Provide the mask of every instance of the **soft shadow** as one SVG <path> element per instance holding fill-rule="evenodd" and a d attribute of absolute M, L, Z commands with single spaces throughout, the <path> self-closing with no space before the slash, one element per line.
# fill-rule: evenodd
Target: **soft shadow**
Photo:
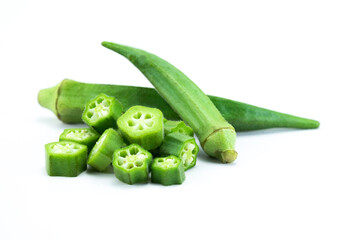
<path fill-rule="evenodd" d="M 255 130 L 251 131 L 237 132 L 237 136 L 239 137 L 239 136 L 243 137 L 244 136 L 253 136 L 271 134 L 275 134 L 291 132 L 300 131 L 305 131 L 314 130 L 312 129 L 304 129 L 286 128 L 273 128 L 271 129 Z"/>
<path fill-rule="evenodd" d="M 60 120 L 55 117 L 36 117 L 35 120 L 37 122 L 44 125 L 48 125 L 55 126 L 71 128 L 78 128 L 85 127 L 87 126 L 83 123 L 69 124 L 61 122 Z"/>
<path fill-rule="evenodd" d="M 113 168 L 112 166 L 108 166 L 105 170 L 100 172 L 101 171 L 98 171 L 94 168 L 90 166 L 89 165 L 86 171 L 88 174 L 93 175 L 111 174 L 114 174 Z"/>

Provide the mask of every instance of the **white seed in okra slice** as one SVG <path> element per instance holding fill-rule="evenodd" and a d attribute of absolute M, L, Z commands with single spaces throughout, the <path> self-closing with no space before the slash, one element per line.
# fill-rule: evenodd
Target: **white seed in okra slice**
<path fill-rule="evenodd" d="M 127 110 L 124 114 L 119 117 L 117 123 L 119 130 L 125 139 L 130 143 L 134 143 L 138 144 L 147 150 L 151 150 L 156 148 L 160 146 L 162 142 L 164 137 L 163 120 L 163 115 L 161 111 L 155 108 L 151 108 L 142 106 L 133 106 Z"/>
<path fill-rule="evenodd" d="M 104 94 L 100 94 L 91 100 L 87 103 L 84 111 L 82 117 L 83 121 L 89 126 L 94 128 L 97 132 L 102 133 L 109 128 L 116 128 L 116 121 L 123 112 L 123 106 L 115 97 L 111 97 Z"/>
<path fill-rule="evenodd" d="M 65 129 L 62 133 L 59 138 L 60 141 L 70 141 L 85 145 L 87 146 L 88 150 L 89 153 L 93 147 L 100 136 L 94 129 L 88 128 L 72 128 L 70 129 Z"/>
<path fill-rule="evenodd" d="M 161 146 L 159 151 L 161 156 L 165 156 L 172 155 L 179 157 L 182 161 L 184 166 L 185 171 L 195 166 L 196 164 L 197 155 L 199 151 L 199 147 L 196 143 L 195 138 L 187 135 L 176 132 L 167 135 L 164 140 Z"/>
<path fill-rule="evenodd" d="M 99 171 L 103 171 L 111 164 L 114 151 L 121 148 L 125 146 L 125 144 L 121 135 L 115 130 L 111 128 L 108 129 L 102 134 L 91 151 L 88 158 L 88 164 L 94 168 Z"/>
<path fill-rule="evenodd" d="M 151 153 L 147 151 L 137 144 L 132 144 L 124 148 L 114 151 L 113 160 L 114 175 L 121 181 L 128 184 L 143 183 L 148 182 L 149 174 L 149 166 L 152 160 L 152 157 Z"/>
<path fill-rule="evenodd" d="M 45 145 L 46 155 L 46 169 L 49 176 L 57 176 L 74 177 L 78 176 L 81 172 L 85 171 L 87 167 L 86 163 L 87 159 L 87 146 L 73 142 L 67 141 L 57 142 L 49 143 Z"/>
<path fill-rule="evenodd" d="M 152 163 L 151 168 L 151 181 L 155 183 L 159 183 L 166 186 L 171 185 L 177 184 L 181 184 L 185 181 L 185 176 L 184 167 L 181 160 L 177 157 L 172 155 L 169 156 L 160 158 L 155 158 Z"/>

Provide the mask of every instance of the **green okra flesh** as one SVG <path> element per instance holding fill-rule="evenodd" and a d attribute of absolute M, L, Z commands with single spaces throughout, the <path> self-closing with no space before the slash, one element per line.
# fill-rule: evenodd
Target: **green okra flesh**
<path fill-rule="evenodd" d="M 101 93 L 117 98 L 122 104 L 125 111 L 131 107 L 137 105 L 147 106 L 161 110 L 165 118 L 172 120 L 182 120 L 179 116 L 153 88 L 140 87 L 121 85 L 101 84 L 85 83 L 67 79 L 65 79 L 55 86 L 40 90 L 38 94 L 38 101 L 41 106 L 50 110 L 56 115 L 59 120 L 65 123 L 82 123 L 82 116 L 86 103 Z M 318 121 L 279 112 L 263 108 L 237 101 L 209 95 L 210 100 L 211 100 L 223 116 L 235 129 L 238 132 L 275 128 L 317 129 L 320 124 Z"/>
<path fill-rule="evenodd" d="M 159 151 L 161 156 L 165 156 L 172 155 L 179 157 L 182 161 L 184 166 L 185 171 L 195 166 L 198 152 L 199 148 L 196 143 L 195 138 L 178 132 L 169 133 L 165 138 L 163 143 L 160 147 Z"/>
<path fill-rule="evenodd" d="M 119 149 L 114 152 L 112 164 L 113 164 L 114 172 L 115 176 L 121 181 L 125 183 L 130 184 L 143 183 L 148 182 L 149 174 L 149 166 L 152 160 L 152 156 L 150 152 L 146 151 L 145 149 L 140 146 L 136 144 L 132 144 L 128 146 L 120 149 Z"/>
<path fill-rule="evenodd" d="M 182 121 L 178 121 L 168 120 L 164 122 L 164 132 L 165 136 L 169 134 L 174 132 L 178 132 L 192 137 L 194 134 L 193 130 Z"/>
<path fill-rule="evenodd" d="M 59 138 L 59 141 L 70 141 L 85 145 L 87 146 L 88 151 L 92 151 L 91 150 L 100 136 L 96 131 L 90 128 L 73 128 L 69 129 L 65 129 L 62 133 Z"/>
<path fill-rule="evenodd" d="M 88 165 L 92 166 L 95 169 L 99 171 L 103 171 L 111 164 L 114 151 L 125 146 L 125 144 L 123 140 L 121 135 L 115 130 L 111 128 L 108 129 L 102 134 L 91 151 L 88 158 Z"/>
<path fill-rule="evenodd" d="M 134 106 L 129 109 L 121 116 L 118 119 L 117 123 L 119 130 L 128 143 L 135 143 L 140 145 L 147 150 L 151 150 L 156 148 L 160 146 L 162 142 L 164 137 L 163 120 L 163 115 L 161 111 L 157 109 L 141 106 Z"/>
<path fill-rule="evenodd" d="M 49 176 L 57 176 L 74 177 L 78 176 L 81 172 L 85 171 L 87 167 L 86 163 L 87 159 L 87 146 L 73 142 L 67 141 L 57 142 L 49 143 L 45 145 L 46 157 L 46 170 Z"/>
<path fill-rule="evenodd" d="M 151 166 L 151 181 L 155 183 L 159 183 L 166 186 L 171 185 L 177 184 L 181 184 L 184 182 L 185 178 L 184 167 L 181 160 L 177 157 L 172 155 L 170 156 L 159 158 L 155 158 Z"/>
<path fill-rule="evenodd" d="M 93 128 L 100 133 L 103 133 L 106 129 L 111 128 L 116 128 L 116 123 L 117 119 L 121 116 L 123 112 L 123 108 L 120 102 L 114 97 L 107 96 L 107 95 L 102 93 L 97 96 L 86 104 L 86 106 L 82 116 L 83 121 L 89 126 Z"/>

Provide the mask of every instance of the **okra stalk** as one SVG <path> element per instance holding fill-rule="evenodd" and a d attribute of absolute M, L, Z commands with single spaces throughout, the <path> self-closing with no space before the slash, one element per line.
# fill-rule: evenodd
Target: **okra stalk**
<path fill-rule="evenodd" d="M 236 138 L 236 132 L 232 125 L 226 121 L 212 102 L 197 85 L 178 69 L 166 61 L 155 55 L 142 50 L 126 46 L 108 42 L 103 42 L 102 45 L 118 53 L 126 58 L 136 66 L 146 77 L 152 84 L 162 97 L 194 131 L 198 138 L 204 151 L 210 156 L 218 159 L 224 163 L 233 162 L 237 157 L 237 153 L 234 149 Z"/>
<path fill-rule="evenodd" d="M 82 116 L 86 103 L 101 93 L 116 97 L 122 104 L 125 111 L 134 105 L 139 105 L 157 108 L 163 112 L 165 118 L 172 120 L 182 120 L 179 116 L 153 88 L 138 87 L 122 85 L 98 84 L 85 83 L 66 79 L 55 86 L 40 90 L 38 94 L 38 101 L 41 106 L 50 110 L 64 123 L 82 123 Z M 210 99 L 218 109 L 224 118 L 234 127 L 237 132 L 274 128 L 285 128 L 314 129 L 319 127 L 319 122 L 315 120 L 304 118 L 267 109 L 241 102 L 209 95 Z"/>

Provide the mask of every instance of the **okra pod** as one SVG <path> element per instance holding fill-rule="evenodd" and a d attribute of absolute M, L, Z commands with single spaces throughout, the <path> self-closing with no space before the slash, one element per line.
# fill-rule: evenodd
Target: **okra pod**
<path fill-rule="evenodd" d="M 185 171 L 195 166 L 196 162 L 197 156 L 199 149 L 194 138 L 184 134 L 178 132 L 169 133 L 165 138 L 163 143 L 160 147 L 159 151 L 161 156 L 165 156 L 172 155 L 179 157 L 182 161 L 184 166 Z"/>
<path fill-rule="evenodd" d="M 126 58 L 138 68 L 152 84 L 162 97 L 179 115 L 194 131 L 198 138 L 203 149 L 209 156 L 214 157 L 225 163 L 233 162 L 237 157 L 237 153 L 234 149 L 236 138 L 236 133 L 234 127 L 225 120 L 216 107 L 200 88 L 183 73 L 171 64 L 155 55 L 142 50 L 109 42 L 102 42 L 103 46 L 118 53 Z"/>
<path fill-rule="evenodd" d="M 62 133 L 59 138 L 59 141 L 70 141 L 85 145 L 87 146 L 87 149 L 89 153 L 93 147 L 100 136 L 96 131 L 90 128 L 72 128 L 70 129 L 65 129 Z"/>
<path fill-rule="evenodd" d="M 134 106 L 129 109 L 122 115 L 118 119 L 117 123 L 119 130 L 125 139 L 130 143 L 136 143 L 140 145 L 147 150 L 151 150 L 156 148 L 160 146 L 162 142 L 164 137 L 163 120 L 163 115 L 161 111 L 157 109 L 141 106 Z"/>
<path fill-rule="evenodd" d="M 46 157 L 46 169 L 49 176 L 59 176 L 74 177 L 78 176 L 81 172 L 85 171 L 87 167 L 86 163 L 87 157 L 87 146 L 73 142 L 67 141 L 57 142 L 49 143 L 45 145 Z"/>
<path fill-rule="evenodd" d="M 100 94 L 91 100 L 87 103 L 84 111 L 82 117 L 83 121 L 89 126 L 93 128 L 100 133 L 103 133 L 106 129 L 111 128 L 116 128 L 116 122 L 118 118 L 123 112 L 123 108 L 120 102 L 114 97 L 107 96 L 106 94 Z"/>
<path fill-rule="evenodd" d="M 171 185 L 178 184 L 182 184 L 182 183 L 185 179 L 184 167 L 181 161 L 178 157 L 174 156 L 166 156 L 168 157 L 156 158 L 155 158 L 151 166 L 151 181 L 155 183 L 159 183 L 166 186 Z"/>
<path fill-rule="evenodd" d="M 151 153 L 147 151 L 143 148 L 137 144 L 132 144 L 128 146 L 117 150 L 113 153 L 113 159 L 112 164 L 114 169 L 114 173 L 117 178 L 124 183 L 131 184 L 148 182 L 149 172 L 149 167 L 151 163 L 152 159 Z"/>
<path fill-rule="evenodd" d="M 192 137 L 194 134 L 193 130 L 182 121 L 178 121 L 168 120 L 164 122 L 164 132 L 165 136 L 169 134 L 174 132 L 178 132 Z"/>
<path fill-rule="evenodd" d="M 111 128 L 108 129 L 102 134 L 91 151 L 88 158 L 88 164 L 94 168 L 99 171 L 103 171 L 111 164 L 114 151 L 121 148 L 125 146 L 124 142 L 120 134 L 115 130 Z"/>
<path fill-rule="evenodd" d="M 82 123 L 82 116 L 86 103 L 101 93 L 116 97 L 122 104 L 125 111 L 131 107 L 137 105 L 147 106 L 161 110 L 165 118 L 172 120 L 182 120 L 179 116 L 153 88 L 140 87 L 120 85 L 100 84 L 84 83 L 72 80 L 66 79 L 55 86 L 40 90 L 38 94 L 38 101 L 41 106 L 50 110 L 56 115 L 58 119 L 65 123 Z M 274 128 L 285 128 L 314 129 L 319 127 L 319 122 L 315 120 L 295 116 L 255 106 L 237 101 L 209 95 L 209 97 L 225 119 L 233 126 L 237 132 L 265 129 Z"/>

